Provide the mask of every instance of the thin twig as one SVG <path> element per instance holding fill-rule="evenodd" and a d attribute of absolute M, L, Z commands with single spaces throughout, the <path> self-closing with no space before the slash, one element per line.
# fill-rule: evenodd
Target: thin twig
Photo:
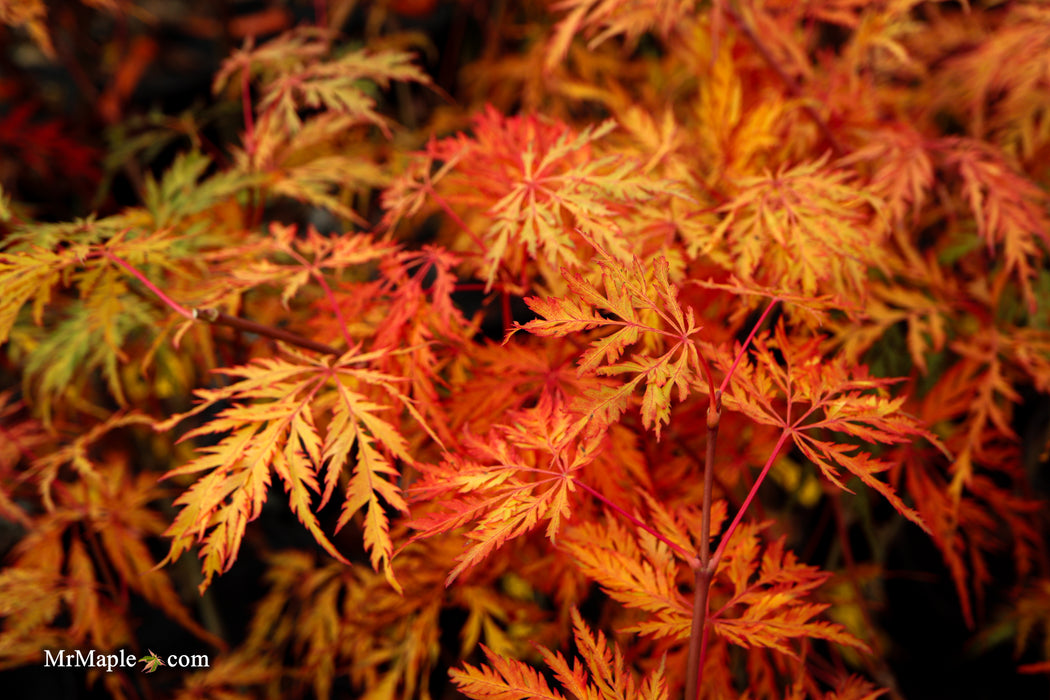
<path fill-rule="evenodd" d="M 235 317 L 213 308 L 198 308 L 193 310 L 193 317 L 214 324 L 223 325 L 240 330 L 265 336 L 320 353 L 337 356 L 344 354 L 333 347 L 275 327 L 262 324 L 246 319 Z"/>
<path fill-rule="evenodd" d="M 719 389 L 713 395 L 707 413 L 707 443 L 704 468 L 704 483 L 702 501 L 702 516 L 699 557 L 693 561 L 694 577 L 694 603 L 686 673 L 686 700 L 698 700 L 703 676 L 703 644 L 706 628 L 709 591 L 714 569 L 710 565 L 710 552 L 712 493 L 714 478 L 714 465 L 716 446 L 722 406 L 722 394 Z"/>
<path fill-rule="evenodd" d="M 724 548 L 766 475 L 788 434 L 785 432 L 729 529 L 722 538 L 714 557 L 710 553 L 712 495 L 714 480 L 714 466 L 717 438 L 722 408 L 722 395 L 736 369 L 760 328 L 772 310 L 780 300 L 775 298 L 768 306 L 752 329 L 723 380 L 719 389 L 713 391 L 713 379 L 706 361 L 704 366 L 711 388 L 711 400 L 707 414 L 707 442 L 704 467 L 704 477 L 700 550 L 698 556 L 691 563 L 694 573 L 694 599 L 689 646 L 687 659 L 685 700 L 698 700 L 703 678 L 703 666 L 706 653 L 707 627 L 710 587 Z"/>
<path fill-rule="evenodd" d="M 740 351 L 734 359 L 733 363 L 723 379 L 719 389 L 725 391 L 733 374 L 744 356 L 747 349 L 752 343 L 755 336 L 776 305 L 780 302 L 780 298 L 774 298 L 767 307 L 753 327 L 744 342 Z"/>
<path fill-rule="evenodd" d="M 140 271 L 108 250 L 103 250 L 104 256 L 127 271 L 142 283 L 169 307 L 187 319 L 202 320 L 213 324 L 222 325 L 271 338 L 313 351 L 338 357 L 344 353 L 335 348 L 288 331 L 230 315 L 213 308 L 203 308 L 187 309 L 171 298 L 153 283 Z"/>

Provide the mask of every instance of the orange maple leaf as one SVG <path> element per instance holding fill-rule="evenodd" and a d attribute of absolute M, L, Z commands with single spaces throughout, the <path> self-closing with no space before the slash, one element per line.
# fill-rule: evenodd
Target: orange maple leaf
<path fill-rule="evenodd" d="M 582 700 L 601 698 L 605 700 L 665 700 L 670 696 L 662 664 L 640 682 L 632 675 L 620 650 L 599 631 L 596 635 L 589 629 L 577 610 L 573 607 L 571 614 L 577 648 L 583 659 L 570 664 L 561 653 L 539 648 L 547 666 L 570 697 Z M 500 657 L 484 648 L 490 666 L 475 667 L 465 663 L 463 670 L 451 670 L 452 679 L 466 696 L 478 700 L 524 700 L 528 698 L 542 698 L 548 700 L 565 700 L 564 694 L 552 689 L 543 675 L 524 663 Z"/>
<path fill-rule="evenodd" d="M 956 168 L 962 179 L 963 192 L 976 220 L 978 233 L 986 242 L 990 253 L 1001 244 L 1004 261 L 1003 273 L 1012 275 L 1018 283 L 1030 309 L 1034 312 L 1037 304 L 1031 284 L 1050 244 L 1050 217 L 1046 212 L 1050 200 L 1041 188 L 1011 167 L 1000 153 L 988 144 L 973 139 L 945 138 L 939 144 L 947 165 Z"/>
<path fill-rule="evenodd" d="M 386 221 L 392 223 L 420 209 L 428 196 L 434 199 L 457 224 L 468 240 L 457 245 L 482 259 L 465 261 L 492 287 L 501 269 L 508 283 L 519 285 L 527 260 L 536 260 L 542 274 L 556 285 L 560 266 L 578 268 L 592 256 L 592 242 L 617 260 L 630 260 L 631 248 L 616 223 L 617 215 L 659 193 L 681 195 L 675 183 L 646 174 L 634 159 L 602 147 L 603 139 L 617 126 L 612 120 L 578 131 L 561 122 L 543 119 L 537 116 L 506 117 L 490 106 L 473 119 L 474 135 L 431 141 L 402 178 L 388 192 Z M 456 213 L 450 205 L 457 204 L 474 215 Z M 437 162 L 443 165 L 432 173 Z"/>
<path fill-rule="evenodd" d="M 883 210 L 881 201 L 860 187 L 848 171 L 829 167 L 828 156 L 792 167 L 782 166 L 777 172 L 739 179 L 740 192 L 720 209 L 727 215 L 710 236 L 693 241 L 691 254 L 704 253 L 734 272 L 744 280 L 779 288 L 789 293 L 801 291 L 809 296 L 824 290 L 847 297 L 863 295 L 869 268 L 882 266 L 877 251 L 888 230 L 887 221 L 878 213 Z"/>
<path fill-rule="evenodd" d="M 726 583 L 730 589 L 726 602 L 709 617 L 715 630 L 732 643 L 745 647 L 759 646 L 775 649 L 790 656 L 796 656 L 791 640 L 817 638 L 852 647 L 871 653 L 867 645 L 850 634 L 841 625 L 814 619 L 830 606 L 822 603 L 806 602 L 806 596 L 826 581 L 831 575 L 815 567 L 799 563 L 794 554 L 784 548 L 784 537 L 769 543 L 763 548 L 758 535 L 765 525 L 747 522 L 734 531 L 716 572 L 716 584 Z M 738 606 L 740 615 L 729 616 Z"/>
<path fill-rule="evenodd" d="M 586 420 L 594 416 L 601 426 L 614 422 L 624 410 L 636 387 L 644 381 L 646 387 L 642 403 L 642 419 L 645 427 L 654 429 L 659 440 L 662 425 L 670 422 L 671 393 L 677 388 L 679 401 L 685 401 L 691 384 L 703 377 L 703 361 L 693 336 L 699 332 L 692 309 L 679 305 L 677 287 L 671 283 L 666 258 L 656 257 L 648 269 L 636 260 L 630 267 L 607 259 L 601 262 L 601 287 L 573 271 L 563 271 L 570 293 L 562 298 L 527 298 L 526 303 L 543 318 L 515 327 L 512 333 L 523 329 L 540 336 L 562 336 L 591 329 L 614 330 L 611 334 L 599 336 L 580 357 L 578 374 L 582 376 L 592 372 L 603 376 L 634 375 L 629 381 L 617 387 L 598 387 L 578 405 Z M 625 351 L 639 343 L 642 347 L 628 359 L 618 362 Z"/>
<path fill-rule="evenodd" d="M 938 440 L 915 419 L 901 411 L 905 397 L 889 398 L 885 389 L 900 380 L 871 378 L 863 366 L 850 366 L 840 357 L 822 359 L 818 349 L 823 339 L 815 337 L 803 342 L 789 341 L 782 323 L 776 327 L 773 339 L 758 337 L 754 339 L 755 360 L 740 362 L 723 400 L 726 407 L 742 412 L 756 422 L 781 428 L 789 435 L 798 449 L 837 487 L 850 491 L 839 477 L 839 468 L 845 469 L 887 499 L 896 510 L 929 533 L 929 528 L 915 510 L 907 506 L 890 485 L 876 476 L 892 466 L 862 450 L 861 445 L 830 438 L 833 433 L 867 443 L 900 444 L 922 437 L 947 452 Z M 723 356 L 718 362 L 728 369 L 733 359 Z"/>
<path fill-rule="evenodd" d="M 225 432 L 216 445 L 200 448 L 198 458 L 165 474 L 165 479 L 207 471 L 175 501 L 183 507 L 167 531 L 173 541 L 166 561 L 172 561 L 198 541 L 202 543 L 203 592 L 215 574 L 228 570 L 235 560 L 248 523 L 258 517 L 267 496 L 273 470 L 286 487 L 291 509 L 328 554 L 349 565 L 322 530 L 314 512 L 313 494 L 321 493 L 319 509 L 329 500 L 351 456 L 356 458 L 338 525 L 343 526 L 358 511 L 365 508 L 364 539 L 373 567 L 384 572 L 396 587 L 389 565 L 393 549 L 384 504 L 406 513 L 408 508 L 395 481 L 390 480 L 400 473 L 386 454 L 411 462 L 403 436 L 378 413 L 399 405 L 414 414 L 414 409 L 396 388 L 397 378 L 362 367 L 375 360 L 383 351 L 360 354 L 352 350 L 334 361 L 297 356 L 297 363 L 273 358 L 261 359 L 248 366 L 218 370 L 238 380 L 223 389 L 197 391 L 203 401 L 191 414 L 221 402 L 234 402 L 210 422 L 187 433 L 182 439 Z M 393 405 L 376 404 L 370 394 L 387 394 Z M 331 416 L 324 431 L 319 429 L 315 413 Z"/>
<path fill-rule="evenodd" d="M 601 435 L 580 436 L 578 417 L 545 397 L 536 407 L 508 414 L 509 426 L 496 426 L 485 440 L 468 434 L 464 441 L 464 448 L 474 459 L 468 459 L 452 453 L 439 465 L 420 465 L 424 477 L 412 489 L 413 501 L 440 501 L 442 509 L 416 517 L 409 525 L 420 531 L 412 541 L 468 525 L 474 526 L 466 535 L 472 542 L 447 578 L 447 584 L 507 542 L 532 530 L 543 520 L 547 521 L 546 536 L 554 542 L 564 520 L 571 515 L 571 495 L 577 473 L 594 458 Z"/>

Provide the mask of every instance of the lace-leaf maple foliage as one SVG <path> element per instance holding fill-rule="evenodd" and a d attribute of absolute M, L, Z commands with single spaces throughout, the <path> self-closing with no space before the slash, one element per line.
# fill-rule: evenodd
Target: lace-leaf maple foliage
<path fill-rule="evenodd" d="M 213 655 L 213 668 L 146 689 L 124 668 L 98 676 L 115 697 L 332 697 L 344 691 L 371 698 L 672 698 L 874 698 L 902 687 L 880 618 L 893 547 L 919 537 L 939 550 L 978 649 L 1012 640 L 1021 673 L 1045 673 L 1050 660 L 1035 642 L 1050 618 L 1039 430 L 1015 409 L 1023 397 L 1050 393 L 1046 91 L 1037 79 L 1042 56 L 1015 47 L 1046 44 L 1050 15 L 1036 3 L 974 3 L 966 13 L 940 2 L 813 3 L 561 0 L 493 16 L 451 0 L 446 11 L 484 25 L 483 45 L 457 85 L 437 85 L 380 2 L 369 7 L 364 48 L 319 27 L 292 29 L 233 51 L 211 81 L 215 98 L 240 120 L 223 124 L 239 141 L 208 143 L 197 123 L 177 127 L 194 136 L 159 174 L 141 177 L 140 204 L 54 224 L 0 191 L 0 377 L 13 385 L 0 393 L 0 516 L 21 529 L 0 573 L 0 667 L 39 663 L 48 648 L 145 649 L 141 610 L 155 610 L 183 628 Z M 43 5 L 26 3 L 24 15 L 0 15 L 52 50 Z M 252 587 L 231 601 L 223 579 L 253 564 L 262 576 Z M 833 535 L 806 528 L 806 522 L 834 523 Z M 336 230 L 317 231 L 323 213 Z M 227 627 L 243 612 L 246 630 Z"/>

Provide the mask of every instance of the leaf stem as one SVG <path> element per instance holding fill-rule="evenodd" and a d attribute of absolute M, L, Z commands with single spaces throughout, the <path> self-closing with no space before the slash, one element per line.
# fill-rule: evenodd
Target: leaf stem
<path fill-rule="evenodd" d="M 354 347 L 354 343 L 349 333 L 345 319 L 332 291 L 324 277 L 323 271 L 316 265 L 308 261 L 290 246 L 288 246 L 285 251 L 307 269 L 318 282 L 322 289 L 327 301 L 331 307 L 336 318 L 342 336 L 348 347 Z"/>
<path fill-rule="evenodd" d="M 601 502 L 637 527 L 643 530 L 688 560 L 693 558 L 691 553 L 667 538 L 656 530 L 646 524 L 638 518 L 632 515 L 599 492 L 581 480 L 573 479 L 572 483 L 582 488 Z"/>
<path fill-rule="evenodd" d="M 452 208 L 445 198 L 438 194 L 434 188 L 432 183 L 428 180 L 424 187 L 424 192 L 430 195 L 439 206 L 461 230 L 465 232 L 479 248 L 482 255 L 486 247 L 482 240 Z"/>
<path fill-rule="evenodd" d="M 123 268 L 142 283 L 168 306 L 185 318 L 192 319 L 196 317 L 194 312 L 182 306 L 168 296 L 148 279 L 143 273 L 107 249 L 102 249 L 102 255 L 111 261 Z"/>
<path fill-rule="evenodd" d="M 758 331 L 761 327 L 780 299 L 775 297 L 769 304 L 761 316 L 752 328 L 748 336 L 745 340 L 732 365 L 726 374 L 719 388 L 724 393 L 732 376 Z"/>
<path fill-rule="evenodd" d="M 716 569 L 724 553 L 725 548 L 735 530 L 742 520 L 750 504 L 756 495 L 759 488 L 765 479 L 781 449 L 793 433 L 792 429 L 786 428 L 782 433 L 760 473 L 722 539 L 710 563 L 712 570 Z"/>

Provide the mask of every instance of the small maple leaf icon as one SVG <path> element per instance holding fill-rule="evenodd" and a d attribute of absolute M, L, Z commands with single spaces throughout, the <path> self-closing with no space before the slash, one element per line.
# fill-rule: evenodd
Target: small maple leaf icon
<path fill-rule="evenodd" d="M 145 666 L 143 672 L 148 673 L 152 673 L 160 666 L 165 666 L 164 662 L 160 660 L 154 652 L 150 648 L 148 657 L 147 655 L 139 659 L 140 662 L 144 662 Z"/>

